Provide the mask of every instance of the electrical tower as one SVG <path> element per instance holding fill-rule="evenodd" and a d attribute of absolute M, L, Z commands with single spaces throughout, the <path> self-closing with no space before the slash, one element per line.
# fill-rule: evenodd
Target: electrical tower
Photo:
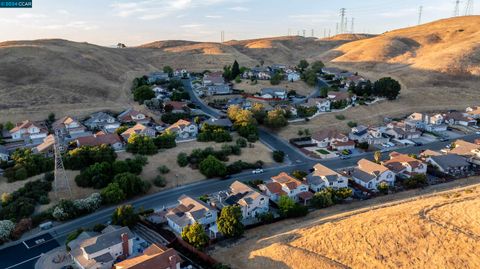
<path fill-rule="evenodd" d="M 54 155 L 55 159 L 54 180 L 54 187 L 55 195 L 58 199 L 60 193 L 68 195 L 67 197 L 71 197 L 71 190 L 70 186 L 65 170 L 63 162 L 62 153 L 62 147 L 60 144 L 60 139 L 58 134 L 55 134 L 54 139 Z"/>
<path fill-rule="evenodd" d="M 459 16 L 459 8 L 460 0 L 456 0 L 455 2 L 455 6 L 454 10 L 453 17 L 455 17 Z"/>
<path fill-rule="evenodd" d="M 331 37 L 331 29 L 329 27 L 328 33 L 328 37 Z"/>
<path fill-rule="evenodd" d="M 419 9 L 418 21 L 418 25 L 422 24 L 421 23 L 422 16 L 423 6 L 420 6 Z"/>
<path fill-rule="evenodd" d="M 335 31 L 336 35 L 339 33 L 339 23 L 336 23 L 336 33 Z"/>
<path fill-rule="evenodd" d="M 340 23 L 340 33 L 344 33 L 345 27 L 344 29 L 345 23 L 345 16 L 346 10 L 345 8 L 341 8 L 340 11 L 341 22 Z"/>
<path fill-rule="evenodd" d="M 474 11 L 474 1 L 472 0 L 468 0 L 465 8 L 465 12 L 464 15 L 466 16 L 473 15 Z"/>
<path fill-rule="evenodd" d="M 302 30 L 303 36 L 304 37 L 306 37 L 306 30 L 304 29 Z"/>
<path fill-rule="evenodd" d="M 354 19 L 352 16 L 351 23 L 351 27 L 350 31 L 353 35 L 354 31 Z"/>
<path fill-rule="evenodd" d="M 221 43 L 224 43 L 225 39 L 225 33 L 222 29 L 221 34 Z"/>
<path fill-rule="evenodd" d="M 314 37 L 314 29 L 311 29 L 311 37 Z"/>
<path fill-rule="evenodd" d="M 343 32 L 341 33 L 347 33 L 348 31 L 348 19 L 346 16 L 345 21 L 345 23 L 343 27 Z"/>

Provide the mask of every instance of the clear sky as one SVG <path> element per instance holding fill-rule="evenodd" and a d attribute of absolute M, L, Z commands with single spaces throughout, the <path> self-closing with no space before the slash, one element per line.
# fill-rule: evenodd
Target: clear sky
<path fill-rule="evenodd" d="M 312 28 L 316 37 L 321 37 L 330 30 L 332 36 L 336 31 L 336 24 L 340 21 L 339 8 L 345 8 L 349 32 L 351 28 L 351 18 L 354 18 L 354 32 L 379 33 L 393 29 L 417 25 L 419 7 L 423 6 L 422 23 L 453 16 L 455 0 L 369 0 L 365 1 L 349 0 L 211 0 L 33 0 L 33 9 L 0 9 L 0 41 L 47 38 L 62 38 L 75 41 L 83 41 L 107 46 L 122 42 L 128 46 L 132 46 L 158 40 L 176 39 L 220 42 L 220 31 L 225 30 L 225 39 L 243 39 L 294 34 L 306 32 L 306 36 L 311 36 Z M 460 6 L 460 14 L 464 14 L 467 0 L 462 0 Z"/>

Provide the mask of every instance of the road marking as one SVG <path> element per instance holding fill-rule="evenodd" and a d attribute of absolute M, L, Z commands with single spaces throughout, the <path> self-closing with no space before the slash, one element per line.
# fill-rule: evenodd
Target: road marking
<path fill-rule="evenodd" d="M 41 254 L 35 257 L 33 257 L 29 259 L 16 264 L 8 267 L 6 268 L 3 269 L 11 269 L 23 264 L 35 259 L 39 258 L 39 257 L 43 256 L 43 253 L 41 253 Z"/>
<path fill-rule="evenodd" d="M 29 249 L 31 248 L 27 245 L 25 241 L 22 241 L 22 242 L 28 250 Z"/>

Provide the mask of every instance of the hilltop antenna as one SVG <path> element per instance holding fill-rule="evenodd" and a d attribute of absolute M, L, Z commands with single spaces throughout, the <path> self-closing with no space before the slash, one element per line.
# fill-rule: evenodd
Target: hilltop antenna
<path fill-rule="evenodd" d="M 456 0 L 455 2 L 455 6 L 454 10 L 453 17 L 455 17 L 459 16 L 459 8 L 460 0 Z"/>
<path fill-rule="evenodd" d="M 57 199 L 60 192 L 66 192 L 70 198 L 72 194 L 68 179 L 65 170 L 62 156 L 61 152 L 60 139 L 57 132 L 54 136 L 54 156 L 55 160 L 54 177 L 54 187 L 55 195 Z"/>
<path fill-rule="evenodd" d="M 473 15 L 474 11 L 474 1 L 472 0 L 468 0 L 465 8 L 465 16 Z"/>
<path fill-rule="evenodd" d="M 420 6 L 419 9 L 418 24 L 419 26 L 421 23 L 422 16 L 423 6 Z"/>
<path fill-rule="evenodd" d="M 341 8 L 340 11 L 341 22 L 340 23 L 340 33 L 343 33 L 344 31 L 345 15 L 346 10 L 345 8 Z"/>
<path fill-rule="evenodd" d="M 354 31 L 354 19 L 352 16 L 351 23 L 351 32 L 353 35 Z"/>

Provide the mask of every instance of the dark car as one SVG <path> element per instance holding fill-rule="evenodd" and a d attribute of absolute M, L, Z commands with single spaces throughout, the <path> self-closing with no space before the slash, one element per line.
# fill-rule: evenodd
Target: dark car
<path fill-rule="evenodd" d="M 423 143 L 419 142 L 417 142 L 416 141 L 415 146 L 423 146 Z"/>

